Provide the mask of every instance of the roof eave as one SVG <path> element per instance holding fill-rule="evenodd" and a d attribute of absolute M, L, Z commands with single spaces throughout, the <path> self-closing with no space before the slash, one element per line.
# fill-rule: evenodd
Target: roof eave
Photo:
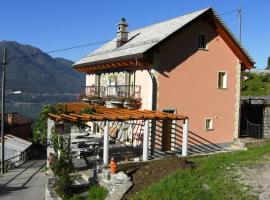
<path fill-rule="evenodd" d="M 217 20 L 215 22 L 219 24 L 226 33 L 230 39 L 231 39 L 234 44 L 239 50 L 245 58 L 245 61 L 243 61 L 244 66 L 246 69 L 250 69 L 255 68 L 254 66 L 255 62 L 241 43 L 234 35 L 223 21 L 219 16 L 216 11 L 212 8 L 211 8 L 206 12 L 208 12 Z"/>
<path fill-rule="evenodd" d="M 107 59 L 100 60 L 92 62 L 73 64 L 73 68 L 76 69 L 76 67 L 92 66 L 102 64 L 106 64 L 108 63 L 121 61 L 126 60 L 132 60 L 132 59 L 136 60 L 136 59 L 140 60 L 144 58 L 144 54 L 142 53 L 138 54 L 134 54 L 118 57 L 111 58 Z"/>

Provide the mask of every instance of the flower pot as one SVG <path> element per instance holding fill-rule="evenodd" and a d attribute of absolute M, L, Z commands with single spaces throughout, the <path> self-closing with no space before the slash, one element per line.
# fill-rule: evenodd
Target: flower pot
<path fill-rule="evenodd" d="M 109 108 L 123 108 L 124 104 L 122 101 L 106 101 L 106 107 Z"/>
<path fill-rule="evenodd" d="M 137 102 L 133 102 L 125 101 L 124 103 L 124 107 L 128 109 L 134 110 L 135 109 L 139 109 L 141 105 L 141 104 Z"/>

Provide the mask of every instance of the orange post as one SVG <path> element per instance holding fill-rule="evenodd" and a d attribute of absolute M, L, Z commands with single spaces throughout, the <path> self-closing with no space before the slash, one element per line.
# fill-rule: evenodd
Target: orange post
<path fill-rule="evenodd" d="M 111 174 L 115 174 L 117 169 L 117 165 L 115 160 L 113 159 L 115 158 L 111 158 L 110 167 L 111 165 Z"/>

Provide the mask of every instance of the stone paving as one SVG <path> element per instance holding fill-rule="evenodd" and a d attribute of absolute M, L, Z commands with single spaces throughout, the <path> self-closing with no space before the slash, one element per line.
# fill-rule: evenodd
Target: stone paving
<path fill-rule="evenodd" d="M 32 160 L 28 161 L 18 168 L 12 170 L 7 173 L 0 176 L 0 200 L 12 200 L 16 199 L 27 200 L 42 200 L 44 199 L 46 179 L 44 174 L 40 171 L 42 167 L 46 165 L 46 160 Z"/>

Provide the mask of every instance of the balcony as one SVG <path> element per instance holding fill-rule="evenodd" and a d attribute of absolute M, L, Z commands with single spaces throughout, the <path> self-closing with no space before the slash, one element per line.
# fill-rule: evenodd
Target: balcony
<path fill-rule="evenodd" d="M 94 105 L 105 105 L 105 106 L 110 108 L 123 107 L 130 109 L 139 109 L 141 106 L 141 86 L 135 85 L 111 85 L 109 86 L 85 86 L 81 91 L 81 101 L 90 103 Z"/>

